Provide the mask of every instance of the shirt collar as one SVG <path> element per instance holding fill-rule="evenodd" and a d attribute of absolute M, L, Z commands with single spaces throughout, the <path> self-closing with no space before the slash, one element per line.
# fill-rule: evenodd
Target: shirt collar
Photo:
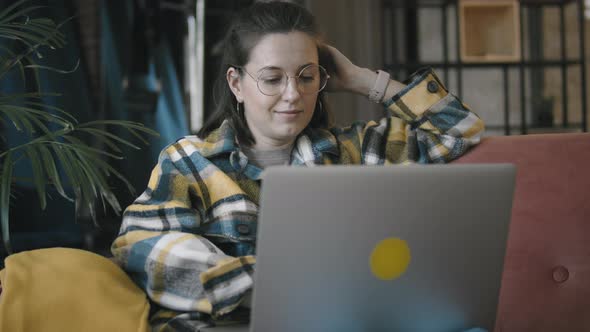
<path fill-rule="evenodd" d="M 339 156 L 338 143 L 335 136 L 329 130 L 323 129 L 318 129 L 306 128 L 302 134 L 297 138 L 293 152 L 293 164 L 298 165 L 305 165 L 309 166 L 314 165 L 320 165 L 324 164 L 324 154 L 330 154 L 335 156 Z"/>
<path fill-rule="evenodd" d="M 323 129 L 317 129 L 307 127 L 296 140 L 293 153 L 295 154 L 293 160 L 295 164 L 323 164 L 323 155 L 327 153 L 335 156 L 339 155 L 338 143 L 335 136 L 329 130 Z M 204 140 L 202 148 L 200 152 L 204 157 L 209 158 L 226 153 L 230 153 L 238 150 L 235 133 L 228 120 L 224 120 L 221 125 L 207 136 Z"/>
<path fill-rule="evenodd" d="M 228 120 L 224 120 L 220 126 L 220 127 L 211 132 L 203 141 L 203 145 L 200 151 L 199 151 L 202 156 L 206 158 L 214 157 L 215 156 L 226 153 L 230 153 L 237 150 L 236 139 L 235 133 Z"/>

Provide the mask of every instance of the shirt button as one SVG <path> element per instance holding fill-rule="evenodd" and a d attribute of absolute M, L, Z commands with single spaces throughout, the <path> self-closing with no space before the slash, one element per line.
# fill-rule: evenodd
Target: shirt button
<path fill-rule="evenodd" d="M 238 224 L 236 230 L 237 228 L 238 233 L 242 235 L 248 235 L 250 232 L 250 227 L 248 225 L 244 224 Z"/>
<path fill-rule="evenodd" d="M 558 283 L 562 283 L 566 281 L 569 277 L 569 272 L 566 268 L 562 266 L 559 266 L 553 269 L 553 277 L 554 281 Z"/>
<path fill-rule="evenodd" d="M 427 90 L 432 93 L 434 93 L 438 92 L 439 88 L 439 86 L 437 82 L 435 81 L 429 81 L 427 85 Z"/>
<path fill-rule="evenodd" d="M 248 161 L 246 156 L 242 153 L 239 151 L 233 151 L 230 155 L 230 163 L 235 170 L 239 172 L 243 170 L 245 168 Z"/>

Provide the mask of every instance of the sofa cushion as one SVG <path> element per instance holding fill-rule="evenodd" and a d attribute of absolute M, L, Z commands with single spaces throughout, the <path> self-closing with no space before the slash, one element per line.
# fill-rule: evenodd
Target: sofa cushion
<path fill-rule="evenodd" d="M 76 249 L 60 248 L 50 248 L 22 252 L 9 256 L 6 260 L 6 268 L 0 271 L 0 275 L 3 291 L 0 297 L 0 331 L 89 331 L 117 331 L 144 332 L 149 330 L 148 320 L 149 306 L 146 294 L 134 284 L 124 271 L 108 259 L 93 253 Z"/>
<path fill-rule="evenodd" d="M 590 331 L 590 228 L 590 133 L 572 134 L 550 134 L 518 136 L 488 137 L 455 163 L 485 163 L 508 162 L 517 165 L 517 176 L 511 223 L 503 276 L 496 331 Z"/>

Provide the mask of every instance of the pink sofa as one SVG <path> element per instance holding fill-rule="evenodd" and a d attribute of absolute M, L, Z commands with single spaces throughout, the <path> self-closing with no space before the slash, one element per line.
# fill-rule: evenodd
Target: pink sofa
<path fill-rule="evenodd" d="M 497 319 L 496 332 L 590 331 L 590 133 L 550 134 L 519 136 L 487 137 L 480 144 L 454 163 L 474 163 L 509 162 L 517 165 L 517 176 L 514 202 Z"/>

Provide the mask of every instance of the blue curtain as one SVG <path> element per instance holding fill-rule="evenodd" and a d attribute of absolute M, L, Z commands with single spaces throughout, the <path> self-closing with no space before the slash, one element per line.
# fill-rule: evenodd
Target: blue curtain
<path fill-rule="evenodd" d="M 149 148 L 138 151 L 130 151 L 127 159 L 121 163 L 121 168 L 130 181 L 138 191 L 142 191 L 147 184 L 150 172 L 155 163 L 160 152 L 164 147 L 181 137 L 189 134 L 188 125 L 185 108 L 182 98 L 181 86 L 175 71 L 174 62 L 166 35 L 162 34 L 158 44 L 149 52 L 152 56 L 148 59 L 149 63 L 149 69 L 145 74 L 137 76 L 130 75 L 130 65 L 132 61 L 131 36 L 133 17 L 133 8 L 128 1 L 122 2 L 110 2 L 103 8 L 102 19 L 102 52 L 101 56 L 105 70 L 104 77 L 106 84 L 107 107 L 108 111 L 107 117 L 130 120 L 140 122 L 158 131 L 161 137 L 151 140 Z M 157 95 L 154 107 L 141 110 L 132 110 L 129 106 L 129 93 L 123 85 L 123 78 L 127 78 L 128 83 Z"/>

